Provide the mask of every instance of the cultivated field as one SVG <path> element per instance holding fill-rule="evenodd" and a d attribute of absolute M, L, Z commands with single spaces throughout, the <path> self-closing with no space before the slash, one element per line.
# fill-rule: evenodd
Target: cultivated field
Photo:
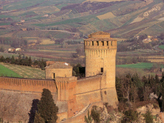
<path fill-rule="evenodd" d="M 160 45 L 159 47 L 160 49 L 164 49 L 164 45 Z"/>
<path fill-rule="evenodd" d="M 5 70 L 6 71 L 1 71 L 1 74 L 5 75 L 3 76 L 7 76 L 11 77 L 11 74 L 13 78 L 14 77 L 30 78 L 45 79 L 45 71 L 38 68 L 34 68 L 26 66 L 17 65 L 2 63 L 0 63 L 0 67 L 3 67 L 1 68 Z M 13 73 L 9 72 L 12 71 L 13 71 Z M 13 74 L 14 73 L 16 74 Z"/>
<path fill-rule="evenodd" d="M 144 69 L 148 69 L 152 68 L 153 64 L 154 63 L 139 63 L 135 64 L 129 64 L 121 65 L 117 65 L 117 67 L 128 68 L 133 68 Z"/>
<path fill-rule="evenodd" d="M 10 69 L 9 69 L 1 64 L 0 65 L 0 76 L 14 77 L 22 77 L 17 73 L 15 72 Z"/>
<path fill-rule="evenodd" d="M 112 12 L 108 12 L 108 13 L 102 15 L 96 16 L 101 20 L 113 18 L 115 17 Z"/>

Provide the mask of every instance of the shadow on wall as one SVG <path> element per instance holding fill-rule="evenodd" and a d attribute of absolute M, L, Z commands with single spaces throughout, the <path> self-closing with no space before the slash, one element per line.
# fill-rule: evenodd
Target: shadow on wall
<path fill-rule="evenodd" d="M 37 105 L 39 101 L 38 99 L 34 99 L 32 105 L 29 115 L 29 122 L 27 123 L 34 123 L 35 113 L 37 110 Z"/>

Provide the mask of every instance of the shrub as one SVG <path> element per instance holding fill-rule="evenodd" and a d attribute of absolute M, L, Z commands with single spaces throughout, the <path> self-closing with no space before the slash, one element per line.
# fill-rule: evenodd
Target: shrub
<path fill-rule="evenodd" d="M 89 115 L 89 110 L 88 113 L 87 117 L 86 115 L 85 118 L 85 122 L 88 123 L 92 123 L 92 118 L 90 114 Z"/>
<path fill-rule="evenodd" d="M 122 123 L 126 123 L 130 122 L 131 123 L 133 121 L 138 121 L 139 113 L 136 111 L 132 109 L 130 109 L 128 110 L 123 112 L 124 114 L 124 116 L 121 122 Z"/>
<path fill-rule="evenodd" d="M 145 119 L 145 122 L 148 123 L 153 123 L 153 117 L 150 111 L 148 109 L 144 115 L 143 115 Z"/>
<path fill-rule="evenodd" d="M 100 123 L 100 111 L 97 110 L 97 106 L 93 106 L 91 111 L 91 115 L 93 119 L 96 123 Z"/>

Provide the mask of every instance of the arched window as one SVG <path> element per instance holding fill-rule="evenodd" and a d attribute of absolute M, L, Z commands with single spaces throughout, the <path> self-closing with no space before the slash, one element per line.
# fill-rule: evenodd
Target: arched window
<path fill-rule="evenodd" d="M 107 42 L 107 46 L 109 46 L 108 41 Z"/>

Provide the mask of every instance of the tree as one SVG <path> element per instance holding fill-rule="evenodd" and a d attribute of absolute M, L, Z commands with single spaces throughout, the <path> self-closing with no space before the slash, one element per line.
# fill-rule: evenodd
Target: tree
<path fill-rule="evenodd" d="M 164 95 L 164 82 L 162 82 L 161 86 L 161 90 L 162 102 L 161 111 L 164 112 L 164 97 L 163 99 Z M 158 98 L 159 102 L 160 100 L 160 95 Z"/>
<path fill-rule="evenodd" d="M 53 98 L 52 97 L 51 92 L 47 89 L 43 89 L 42 95 L 41 99 L 38 104 L 38 112 L 36 113 L 40 114 L 40 116 L 44 119 L 45 123 L 55 123 L 58 117 L 57 116 L 58 108 L 54 102 Z"/>
<path fill-rule="evenodd" d="M 45 123 L 44 119 L 40 116 L 41 115 L 36 112 L 35 115 L 34 123 Z"/>

